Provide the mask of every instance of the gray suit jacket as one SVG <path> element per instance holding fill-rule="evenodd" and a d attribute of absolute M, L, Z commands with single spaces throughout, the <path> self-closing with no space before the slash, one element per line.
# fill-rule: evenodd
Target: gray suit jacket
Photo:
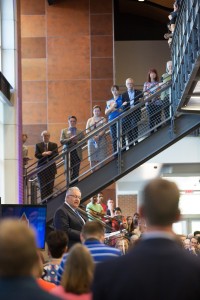
<path fill-rule="evenodd" d="M 69 128 L 64 128 L 66 129 L 62 129 L 61 133 L 60 142 L 63 146 L 63 150 L 64 150 L 69 147 L 74 145 L 75 144 L 71 139 L 70 141 L 71 135 L 71 131 L 70 133 Z M 82 131 L 78 129 L 76 131 L 76 142 L 78 142 L 84 138 L 84 135 Z M 82 160 L 82 147 L 78 147 L 77 150 L 77 154 L 80 160 Z"/>

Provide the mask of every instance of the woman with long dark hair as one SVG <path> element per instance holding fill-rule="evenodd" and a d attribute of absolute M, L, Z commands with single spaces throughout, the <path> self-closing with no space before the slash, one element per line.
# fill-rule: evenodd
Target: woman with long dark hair
<path fill-rule="evenodd" d="M 161 123 L 162 103 L 159 96 L 156 96 L 156 97 L 152 99 L 148 102 L 146 102 L 146 107 L 149 120 L 149 128 L 152 129 L 151 132 L 152 134 L 154 131 L 155 130 L 151 128 L 153 128 L 160 123 Z M 150 69 L 148 73 L 147 80 L 144 84 L 143 91 L 144 91 L 144 95 L 147 98 L 154 94 L 154 93 L 158 91 L 159 83 L 159 78 L 158 73 L 156 69 Z M 161 127 L 159 126 L 156 128 L 158 129 Z"/>

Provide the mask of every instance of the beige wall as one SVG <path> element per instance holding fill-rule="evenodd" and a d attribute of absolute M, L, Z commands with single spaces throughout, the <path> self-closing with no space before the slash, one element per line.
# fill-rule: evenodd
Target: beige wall
<path fill-rule="evenodd" d="M 110 87 L 113 82 L 113 39 L 112 0 L 87 0 L 65 1 L 56 1 L 56 4 L 49 6 L 46 0 L 21 0 L 22 79 L 23 129 L 29 136 L 27 143 L 29 147 L 29 156 L 34 158 L 34 147 L 41 139 L 40 135 L 43 130 L 48 129 L 51 134 L 51 140 L 59 144 L 60 135 L 61 129 L 68 126 L 67 121 L 69 115 L 76 115 L 78 119 L 78 128 L 85 129 L 87 119 L 92 115 L 92 107 L 97 104 L 101 105 L 104 111 L 105 101 L 110 93 Z"/>
<path fill-rule="evenodd" d="M 115 49 L 114 53 L 115 57 L 115 80 L 116 84 L 123 85 L 127 77 L 133 77 L 136 85 L 142 85 L 146 81 L 147 73 L 150 68 L 155 68 L 158 70 L 159 78 L 165 71 L 165 66 L 167 61 L 170 60 L 170 51 L 167 43 L 164 39 L 164 41 L 119 41 L 115 42 Z"/>

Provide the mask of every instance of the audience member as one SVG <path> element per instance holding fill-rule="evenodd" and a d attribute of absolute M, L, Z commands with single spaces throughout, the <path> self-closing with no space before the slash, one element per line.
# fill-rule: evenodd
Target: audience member
<path fill-rule="evenodd" d="M 112 226 L 112 230 L 114 231 L 118 231 L 124 229 L 128 228 L 127 227 L 127 223 L 126 219 L 122 214 L 121 208 L 120 207 L 116 207 L 114 210 L 114 216 L 115 217 L 111 218 Z"/>
<path fill-rule="evenodd" d="M 123 111 L 124 108 L 123 107 L 127 104 L 126 102 L 122 103 L 122 97 L 119 93 L 119 86 L 115 85 L 114 84 L 111 88 L 111 92 L 113 96 L 113 98 L 112 99 L 107 101 L 106 104 L 105 115 L 108 116 L 108 120 L 109 122 L 113 120 L 119 116 Z M 113 151 L 115 154 L 117 151 L 117 141 L 119 138 L 117 135 L 117 127 L 116 123 L 110 126 L 110 132 L 112 141 Z"/>
<path fill-rule="evenodd" d="M 200 257 L 200 252 L 198 248 L 198 242 L 197 238 L 193 237 L 192 239 L 191 237 L 190 244 L 190 249 L 189 249 L 191 254 L 195 255 L 196 256 Z"/>
<path fill-rule="evenodd" d="M 32 270 L 32 274 L 36 280 L 39 286 L 44 290 L 49 292 L 52 289 L 56 287 L 55 283 L 48 282 L 41 278 L 43 273 L 43 256 L 39 250 L 38 252 L 38 258 L 37 262 L 34 266 Z"/>
<path fill-rule="evenodd" d="M 102 193 L 100 193 L 102 192 L 98 193 L 97 198 L 97 202 L 99 205 L 100 203 L 103 208 L 104 212 L 108 211 L 107 210 L 107 206 L 104 202 L 104 197 Z"/>
<path fill-rule="evenodd" d="M 200 237 L 200 231 L 194 231 L 193 235 L 195 236 L 193 237 Z"/>
<path fill-rule="evenodd" d="M 57 283 L 57 273 L 62 257 L 65 252 L 67 252 L 68 246 L 68 237 L 66 233 L 66 232 L 60 230 L 57 230 L 50 232 L 47 237 L 47 245 L 48 249 L 49 261 L 43 266 L 44 274 L 42 277 L 45 281 L 51 282 L 55 284 Z"/>
<path fill-rule="evenodd" d="M 44 141 L 37 144 L 36 143 L 35 152 L 35 156 L 38 160 L 38 168 L 42 167 L 50 161 L 56 156 L 58 155 L 58 147 L 56 143 L 50 142 L 50 135 L 49 131 L 45 130 L 41 134 L 43 140 Z M 46 200 L 51 197 L 52 197 L 53 191 L 54 186 L 55 176 L 57 172 L 55 163 L 52 163 L 42 171 L 38 171 L 38 180 L 40 188 L 41 196 L 41 200 Z"/>
<path fill-rule="evenodd" d="M 77 123 L 77 119 L 76 116 L 70 116 L 68 119 L 69 128 L 62 129 L 61 133 L 60 142 L 63 146 L 63 151 L 65 151 L 71 147 L 72 147 L 78 143 L 78 142 L 84 138 L 84 133 L 76 127 Z M 80 165 L 82 158 L 82 147 L 79 147 L 74 150 L 70 152 L 70 181 L 75 180 L 77 180 L 72 183 L 74 183 L 78 181 L 80 166 Z M 67 152 L 65 155 L 65 166 L 67 172 L 67 154 Z M 66 172 L 66 175 L 67 177 L 67 173 Z"/>
<path fill-rule="evenodd" d="M 127 236 L 130 238 L 134 233 L 134 228 L 135 230 L 134 226 L 133 219 L 131 216 L 127 216 L 126 221 L 127 219 L 127 229 L 126 227 L 127 231 Z"/>
<path fill-rule="evenodd" d="M 117 240 L 115 245 L 115 249 L 116 248 L 120 250 L 122 255 L 124 255 L 128 252 L 129 248 L 129 243 L 128 239 L 124 238 L 120 238 L 118 239 Z"/>
<path fill-rule="evenodd" d="M 86 205 L 86 210 L 88 217 L 89 221 L 96 220 L 94 219 L 98 220 L 102 220 L 102 216 L 106 213 L 103 210 L 103 206 L 102 208 L 101 204 L 97 203 L 97 195 L 95 195 L 90 198 L 90 202 Z"/>
<path fill-rule="evenodd" d="M 149 120 L 149 128 L 151 129 L 151 133 L 155 132 L 154 131 L 154 126 L 155 126 L 161 123 L 162 103 L 159 96 L 158 96 L 145 103 L 146 104 L 147 112 Z M 158 87 L 159 87 L 159 79 L 158 74 L 156 69 L 150 69 L 148 73 L 147 80 L 144 84 L 143 90 L 146 97 L 147 98 L 152 95 L 156 92 Z M 159 129 L 160 127 L 161 126 L 157 127 Z"/>
<path fill-rule="evenodd" d="M 186 238 L 183 242 L 184 249 L 188 250 L 189 252 L 191 244 L 190 243 L 190 239 Z"/>
<path fill-rule="evenodd" d="M 136 246 L 134 245 L 137 245 L 139 238 L 140 237 L 136 234 L 133 234 L 130 238 L 130 247 L 132 248 Z"/>
<path fill-rule="evenodd" d="M 68 255 L 66 264 L 65 264 L 63 276 L 61 281 L 61 285 L 56 287 L 51 293 L 65 300 L 92 300 L 91 287 L 94 271 L 94 262 L 90 253 L 88 249 L 84 246 L 80 244 L 75 244 L 71 249 Z"/>
<path fill-rule="evenodd" d="M 95 263 L 99 263 L 105 261 L 121 256 L 121 252 L 117 249 L 108 246 L 104 244 L 104 228 L 102 224 L 100 222 L 96 221 L 92 221 L 90 222 L 86 222 L 82 229 L 81 236 L 81 240 L 84 245 L 88 248 L 93 258 Z M 65 254 L 61 262 L 58 272 L 58 280 L 57 284 L 59 284 L 63 273 L 65 264 L 68 258 L 68 254 Z"/>
<path fill-rule="evenodd" d="M 108 299 L 129 299 L 131 294 L 137 299 L 155 299 L 160 300 L 183 299 L 181 300 L 199 299 L 200 289 L 199 281 L 200 279 L 200 259 L 188 254 L 180 245 L 177 241 L 177 237 L 172 230 L 172 224 L 180 219 L 179 202 L 179 191 L 177 186 L 172 182 L 159 178 L 151 181 L 144 187 L 142 201 L 140 205 L 140 215 L 146 219 L 148 231 L 142 235 L 142 237 L 136 246 L 132 249 L 125 256 L 109 262 L 100 264 L 96 266 L 92 291 L 94 300 L 101 299 L 107 300 Z M 126 277 L 122 271 L 122 270 L 126 270 Z"/>
<path fill-rule="evenodd" d="M 135 212 L 133 216 L 133 223 L 134 227 L 140 226 L 139 225 L 140 216 L 139 213 Z"/>
<path fill-rule="evenodd" d="M 106 229 L 106 233 L 108 233 L 112 232 L 112 219 L 114 216 L 114 200 L 110 199 L 108 199 L 107 202 L 107 206 L 106 217 L 105 222 L 107 225 Z M 109 216 L 112 218 L 107 217 Z"/>
<path fill-rule="evenodd" d="M 103 131 L 97 132 L 99 133 L 88 140 L 88 159 L 90 162 L 90 166 L 92 171 L 94 171 L 101 165 L 98 164 L 106 158 L 106 152 L 107 145 L 106 141 L 105 130 L 101 130 Z M 93 117 L 88 119 L 86 126 L 86 133 L 89 133 L 100 127 L 106 123 L 106 119 L 105 118 L 101 116 L 101 110 L 100 106 L 96 105 L 93 108 Z"/>
<path fill-rule="evenodd" d="M 69 238 L 69 248 L 71 248 L 74 244 L 78 242 L 80 243 L 80 234 L 81 230 L 87 219 L 86 216 L 81 213 L 78 209 L 80 203 L 81 197 L 81 192 L 78 187 L 71 187 L 66 191 L 65 201 L 62 206 L 59 207 L 55 213 L 53 222 L 54 224 L 55 229 L 60 230 L 62 230 L 66 232 Z"/>
<path fill-rule="evenodd" d="M 22 149 L 23 165 L 24 166 L 25 166 L 29 163 L 27 162 L 31 159 L 28 157 L 28 148 L 25 144 L 28 138 L 28 135 L 26 134 L 22 134 L 22 144 L 23 142 Z"/>
<path fill-rule="evenodd" d="M 9 219 L 5 219 L 0 222 L 0 299 L 3 300 L 19 299 L 24 300 L 36 300 L 34 299 L 43 300 L 58 300 L 58 298 L 49 294 L 40 288 L 37 283 L 33 276 L 33 270 L 36 264 L 38 264 L 38 257 L 36 245 L 35 233 L 32 229 L 28 228 L 24 222 L 19 222 L 19 220 Z"/>
<path fill-rule="evenodd" d="M 138 122 L 140 121 L 141 117 L 141 107 L 139 107 L 122 120 L 122 134 L 123 132 L 122 141 L 122 147 L 126 147 L 126 142 L 125 138 L 127 137 L 129 148 L 133 146 L 138 143 Z M 125 111 L 132 108 L 139 104 L 139 98 L 141 95 L 141 91 L 134 88 L 134 81 L 132 78 L 128 78 L 127 80 L 126 78 L 126 84 L 127 90 L 126 92 L 122 94 L 122 100 L 124 107 Z"/>

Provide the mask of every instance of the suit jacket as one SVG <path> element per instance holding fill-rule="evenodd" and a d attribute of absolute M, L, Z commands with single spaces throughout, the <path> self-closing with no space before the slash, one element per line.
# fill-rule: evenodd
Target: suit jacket
<path fill-rule="evenodd" d="M 74 145 L 73 141 L 70 140 L 71 134 L 69 130 L 69 128 L 64 128 L 66 129 L 62 129 L 61 133 L 60 142 L 63 146 L 63 150 L 67 149 L 66 148 Z M 76 136 L 77 142 L 83 139 L 84 138 L 84 134 L 81 130 L 77 129 L 76 132 Z M 79 147 L 75 150 L 77 150 L 77 154 L 80 160 L 82 160 L 82 147 Z"/>
<path fill-rule="evenodd" d="M 66 232 L 68 234 L 69 240 L 69 247 L 74 246 L 72 245 L 80 241 L 80 233 L 84 224 L 84 223 L 78 215 L 65 203 L 63 205 L 58 208 L 54 216 L 54 228 L 58 230 L 62 230 Z M 82 214 L 79 211 L 79 213 L 85 221 L 87 221 L 87 217 Z"/>
<path fill-rule="evenodd" d="M 54 157 L 58 155 L 58 147 L 56 143 L 50 142 L 48 144 L 48 151 L 52 151 L 52 154 L 49 156 L 43 157 L 42 154 L 45 150 L 45 143 L 43 142 L 40 143 L 36 144 L 35 153 L 35 157 L 40 160 L 38 160 L 38 167 L 40 167 L 45 164 L 49 161 L 53 159 Z M 50 167 L 52 172 L 56 173 L 56 164 L 52 164 Z"/>
<path fill-rule="evenodd" d="M 130 100 L 129 95 L 127 90 L 126 92 L 122 94 L 122 103 L 127 102 L 127 103 L 124 107 L 125 111 L 126 110 L 130 108 Z M 135 88 L 134 92 L 135 90 L 134 102 L 134 106 L 138 104 L 139 102 L 140 104 L 139 99 L 141 97 L 142 97 L 141 91 L 140 90 L 136 90 Z"/>
<path fill-rule="evenodd" d="M 30 277 L 22 276 L 24 277 L 4 278 L 1 277 L 0 282 L 0 299 L 3 300 L 9 300 L 13 299 L 28 300 L 26 299 L 33 300 L 37 299 L 40 300 L 58 300 L 61 298 L 56 297 L 45 291 L 40 288 L 36 282 L 30 275 Z"/>
<path fill-rule="evenodd" d="M 104 263 L 98 264 L 95 271 L 94 280 L 92 289 L 93 293 L 93 300 L 108 299 L 113 299 L 118 300 L 130 298 L 136 300 L 147 300 L 151 299 L 158 300 L 195 300 L 199 299 L 200 291 L 200 261 L 198 257 L 188 254 L 182 246 L 175 241 L 165 238 L 153 238 L 139 241 L 137 245 L 127 254 L 120 258 Z"/>

